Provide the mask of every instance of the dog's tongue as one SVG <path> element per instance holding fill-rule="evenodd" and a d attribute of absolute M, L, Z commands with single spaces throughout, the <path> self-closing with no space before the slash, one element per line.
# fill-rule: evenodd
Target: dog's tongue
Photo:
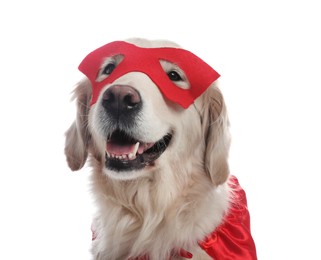
<path fill-rule="evenodd" d="M 139 147 L 139 144 L 140 143 L 134 144 L 118 144 L 111 142 L 107 142 L 106 149 L 109 154 L 120 155 L 127 155 L 131 153 L 135 152 L 135 151 L 137 144 L 138 144 Z"/>
<path fill-rule="evenodd" d="M 150 143 L 142 143 L 138 142 L 135 144 L 121 144 L 113 142 L 107 142 L 106 149 L 107 153 L 110 154 L 118 156 L 123 155 L 130 155 L 134 156 L 138 153 L 141 154 L 148 149 L 154 144 Z"/>

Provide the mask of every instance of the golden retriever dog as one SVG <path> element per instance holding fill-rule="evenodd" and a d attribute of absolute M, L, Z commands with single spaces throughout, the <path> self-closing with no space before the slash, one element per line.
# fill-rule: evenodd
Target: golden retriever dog
<path fill-rule="evenodd" d="M 234 191 L 229 182 L 229 173 L 228 158 L 230 143 L 229 122 L 226 108 L 222 94 L 215 81 L 189 104 L 184 107 L 166 97 L 158 82 L 142 71 L 137 70 L 129 71 L 114 78 L 112 82 L 104 83 L 106 78 L 110 77 L 125 57 L 120 52 L 97 61 L 100 67 L 95 76 L 99 86 L 93 101 L 93 83 L 87 75 L 76 87 L 74 92 L 77 108 L 77 117 L 66 133 L 65 153 L 69 167 L 74 171 L 81 169 L 88 160 L 92 169 L 91 188 L 98 209 L 93 224 L 94 235 L 92 246 L 93 259 L 98 260 L 155 259 L 159 260 L 176 259 L 214 259 L 200 246 L 200 242 L 220 226 L 230 209 Z M 159 60 L 160 64 L 167 77 L 172 81 L 176 88 L 187 90 L 191 88 L 191 82 L 182 67 L 167 60 Z M 180 49 L 177 44 L 167 41 L 152 41 L 136 38 L 125 41 L 132 45 L 146 49 L 161 48 L 169 48 Z M 195 66 L 193 73 L 200 74 L 204 73 Z"/>

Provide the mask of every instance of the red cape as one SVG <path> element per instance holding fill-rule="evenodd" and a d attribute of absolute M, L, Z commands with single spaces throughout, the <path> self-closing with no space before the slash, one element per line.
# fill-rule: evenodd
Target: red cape
<path fill-rule="evenodd" d="M 208 236 L 204 240 L 199 242 L 200 247 L 207 252 L 207 254 L 217 260 L 255 260 L 257 259 L 255 243 L 251 235 L 250 226 L 250 216 L 248 211 L 245 191 L 242 189 L 236 177 L 232 176 L 231 175 L 229 184 L 234 191 L 230 208 L 222 224 L 218 227 Z"/>

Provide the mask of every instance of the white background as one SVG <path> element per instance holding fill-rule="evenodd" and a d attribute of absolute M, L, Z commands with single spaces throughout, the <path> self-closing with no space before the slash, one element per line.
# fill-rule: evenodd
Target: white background
<path fill-rule="evenodd" d="M 65 131 L 73 119 L 75 111 L 74 104 L 69 102 L 74 84 L 83 76 L 77 70 L 78 64 L 88 52 L 108 42 L 133 37 L 143 37 L 153 39 L 170 39 L 192 51 L 213 66 L 221 75 L 220 82 L 229 110 L 233 140 L 230 159 L 232 173 L 238 177 L 247 194 L 252 220 L 252 229 L 260 260 L 309 259 L 321 259 L 320 240 L 321 224 L 320 202 L 321 150 L 321 96 L 320 92 L 321 82 L 321 19 L 319 1 L 258 1 L 176 1 L 172 0 L 152 1 L 129 0 L 81 1 L 2 1 L 0 5 L 0 96 L 0 154 L 0 259 L 71 260 L 86 260 L 90 258 L 88 251 L 91 241 L 90 225 L 93 211 L 87 178 L 91 169 L 87 167 L 73 174 L 66 165 L 63 152 Z"/>

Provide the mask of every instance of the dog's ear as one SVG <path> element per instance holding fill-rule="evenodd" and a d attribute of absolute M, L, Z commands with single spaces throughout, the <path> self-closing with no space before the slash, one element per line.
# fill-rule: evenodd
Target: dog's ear
<path fill-rule="evenodd" d="M 65 148 L 65 153 L 69 167 L 74 171 L 81 169 L 85 163 L 88 155 L 87 150 L 90 139 L 90 135 L 88 131 L 88 122 L 89 104 L 91 97 L 91 87 L 90 83 L 87 79 L 83 79 L 76 87 L 73 93 L 73 97 L 76 101 L 77 111 L 76 119 L 69 128 L 66 133 Z"/>
<path fill-rule="evenodd" d="M 215 185 L 219 185 L 223 183 L 227 180 L 229 174 L 228 157 L 230 144 L 229 123 L 227 112 L 224 100 L 221 92 L 215 84 L 213 84 L 202 97 L 203 98 L 201 111 L 202 123 L 205 145 L 205 152 L 204 165 L 206 173 L 208 174 Z"/>

